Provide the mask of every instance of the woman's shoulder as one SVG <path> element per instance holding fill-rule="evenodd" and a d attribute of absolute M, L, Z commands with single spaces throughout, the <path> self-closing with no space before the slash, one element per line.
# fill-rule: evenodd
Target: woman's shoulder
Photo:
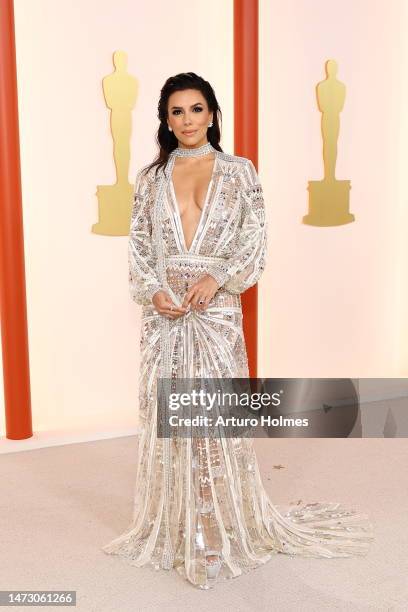
<path fill-rule="evenodd" d="M 227 167 L 229 166 L 234 167 L 235 171 L 238 171 L 239 174 L 253 176 L 256 172 L 255 167 L 251 159 L 245 157 L 232 154 L 224 152 L 218 152 L 218 155 L 222 161 L 226 163 Z"/>
<path fill-rule="evenodd" d="M 234 174 L 239 177 L 243 185 L 247 186 L 248 184 L 259 183 L 258 175 L 255 167 L 251 159 L 244 157 L 222 152 L 218 152 L 218 154 L 225 165 L 225 172 L 228 174 Z"/>
<path fill-rule="evenodd" d="M 158 179 L 161 173 L 161 168 L 157 173 L 157 164 L 152 166 L 151 163 L 141 166 L 137 172 L 136 181 L 141 181 L 148 184 L 155 183 Z"/>
<path fill-rule="evenodd" d="M 138 169 L 137 174 L 138 175 L 149 177 L 152 176 L 154 169 L 154 167 L 150 169 L 151 163 L 150 163 L 142 166 Z"/>
<path fill-rule="evenodd" d="M 232 154 L 225 152 L 220 152 L 218 151 L 217 153 L 220 158 L 224 161 L 237 164 L 239 166 L 245 167 L 247 165 L 251 163 L 252 163 L 251 160 L 245 157 Z"/>

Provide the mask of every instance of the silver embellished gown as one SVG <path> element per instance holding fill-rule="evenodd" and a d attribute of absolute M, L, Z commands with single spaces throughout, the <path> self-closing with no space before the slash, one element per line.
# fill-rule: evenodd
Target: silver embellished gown
<path fill-rule="evenodd" d="M 252 440 L 246 437 L 221 439 L 157 438 L 156 433 L 156 386 L 158 377 L 248 378 L 248 364 L 242 325 L 241 293 L 257 282 L 264 268 L 267 248 L 267 231 L 262 188 L 253 163 L 248 159 L 217 151 L 210 144 L 205 151 L 214 153 L 215 161 L 200 220 L 191 247 L 186 248 L 172 177 L 177 150 L 171 153 L 165 170 L 155 176 L 155 166 L 146 174 L 143 167 L 137 174 L 129 240 L 129 281 L 132 298 L 142 306 L 139 405 L 140 426 L 133 518 L 126 531 L 101 549 L 106 553 L 120 555 L 136 566 L 150 565 L 157 569 L 175 569 L 196 587 L 211 588 L 217 581 L 236 577 L 269 561 L 275 553 L 312 557 L 346 557 L 365 554 L 373 537 L 369 518 L 337 503 L 316 503 L 293 507 L 281 512 L 271 502 L 262 483 Z M 157 313 L 151 300 L 155 292 L 163 287 L 179 305 L 187 289 L 207 272 L 215 278 L 220 286 L 206 311 L 190 311 L 175 321 Z M 222 564 L 217 579 L 207 578 L 205 554 L 209 550 L 220 551 Z"/>

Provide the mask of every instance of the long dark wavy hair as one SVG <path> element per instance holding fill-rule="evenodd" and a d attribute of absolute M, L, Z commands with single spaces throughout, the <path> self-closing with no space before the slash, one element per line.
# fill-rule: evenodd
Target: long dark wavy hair
<path fill-rule="evenodd" d="M 170 154 L 178 145 L 178 141 L 173 131 L 169 131 L 167 122 L 168 114 L 168 100 L 171 94 L 177 91 L 188 89 L 192 89 L 199 90 L 206 100 L 210 112 L 213 111 L 213 125 L 207 129 L 207 139 L 215 149 L 222 152 L 222 149 L 219 144 L 221 134 L 220 125 L 222 122 L 222 113 L 217 100 L 213 89 L 209 82 L 191 71 L 186 73 L 180 73 L 167 79 L 161 90 L 158 106 L 158 118 L 160 122 L 156 136 L 156 141 L 159 147 L 159 153 L 152 163 L 145 170 L 146 174 L 152 167 L 157 166 L 156 171 L 156 177 L 159 168 L 166 165 Z"/>

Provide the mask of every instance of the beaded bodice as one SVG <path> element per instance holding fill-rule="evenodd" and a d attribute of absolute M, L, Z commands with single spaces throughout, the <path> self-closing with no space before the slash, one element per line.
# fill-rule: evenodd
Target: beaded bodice
<path fill-rule="evenodd" d="M 186 248 L 181 220 L 171 177 L 176 156 L 174 152 L 170 155 L 165 170 L 161 169 L 157 178 L 154 167 L 145 174 L 143 167 L 138 173 L 135 194 L 135 204 L 132 216 L 129 256 L 132 297 L 140 304 L 150 305 L 152 294 L 164 285 L 159 273 L 160 262 L 169 272 L 168 278 L 172 289 L 178 294 L 185 291 L 185 269 L 212 274 L 223 290 L 238 295 L 257 282 L 265 266 L 267 232 L 262 188 L 256 171 L 251 160 L 217 151 L 210 144 L 207 149 L 215 153 L 214 167 L 201 217 L 190 249 Z M 177 281 L 177 269 L 184 272 Z"/>

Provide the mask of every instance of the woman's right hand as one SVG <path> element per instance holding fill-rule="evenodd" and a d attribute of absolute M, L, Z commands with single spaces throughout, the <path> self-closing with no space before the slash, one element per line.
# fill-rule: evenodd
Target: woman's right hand
<path fill-rule="evenodd" d="M 166 316 L 172 319 L 176 319 L 179 318 L 185 314 L 188 308 L 175 305 L 170 297 L 166 291 L 160 290 L 153 295 L 152 302 L 159 314 Z"/>

